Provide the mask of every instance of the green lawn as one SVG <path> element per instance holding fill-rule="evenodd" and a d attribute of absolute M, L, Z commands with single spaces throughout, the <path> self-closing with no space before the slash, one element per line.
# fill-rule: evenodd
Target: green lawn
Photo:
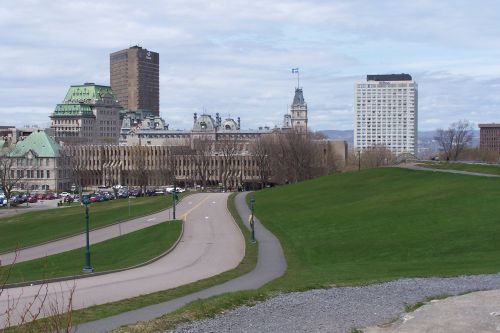
<path fill-rule="evenodd" d="M 142 263 L 159 255 L 171 247 L 179 237 L 182 228 L 180 221 L 171 221 L 146 228 L 96 244 L 91 246 L 91 259 L 95 272 L 99 272 L 116 269 L 130 267 Z M 85 247 L 39 259 L 15 264 L 10 273 L 7 283 L 23 282 L 58 277 L 81 275 L 85 257 Z M 5 277 L 10 266 L 2 266 L 0 270 L 0 277 Z"/>
<path fill-rule="evenodd" d="M 29 212 L 0 219 L 0 253 L 14 250 L 18 247 L 24 247 L 38 244 L 58 238 L 72 235 L 84 232 L 85 223 L 84 206 L 76 206 Z M 158 196 L 156 197 L 142 197 L 130 199 L 130 216 L 128 208 L 128 199 L 121 199 L 98 203 L 91 204 L 89 208 L 90 214 L 90 222 L 91 228 L 96 228 L 108 225 L 126 219 L 150 214 L 156 211 L 170 207 L 172 202 L 171 196 Z"/>
<path fill-rule="evenodd" d="M 500 232 L 500 180 L 480 177 L 451 174 L 439 174 L 395 168 L 383 168 L 330 176 L 292 185 L 268 189 L 256 193 L 256 214 L 282 242 L 289 266 L 285 276 L 273 283 L 274 287 L 296 289 L 337 284 L 363 283 L 415 276 L 448 276 L 464 274 L 492 273 L 500 271 L 500 243 L 498 239 Z"/>
<path fill-rule="evenodd" d="M 465 171 L 491 174 L 500 175 L 500 165 L 494 165 L 472 164 L 463 163 L 445 162 L 434 163 L 428 162 L 423 163 L 418 163 L 417 166 L 429 168 L 444 169 Z"/>

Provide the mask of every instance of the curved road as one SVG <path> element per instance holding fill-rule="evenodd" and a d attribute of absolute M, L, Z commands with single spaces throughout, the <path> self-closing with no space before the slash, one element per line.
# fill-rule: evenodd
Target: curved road
<path fill-rule="evenodd" d="M 120 326 L 153 319 L 177 309 L 193 301 L 229 292 L 260 288 L 267 283 L 283 275 L 287 266 L 283 251 L 280 242 L 273 234 L 263 227 L 259 220 L 255 218 L 255 233 L 259 248 L 257 265 L 254 270 L 244 275 L 237 278 L 216 286 L 166 302 L 149 306 L 92 322 L 82 324 L 76 327 L 74 331 L 80 333 L 97 333 L 106 332 Z M 246 193 L 239 193 L 236 197 L 236 207 L 243 221 L 247 221 L 250 213 L 245 201 Z"/>
<path fill-rule="evenodd" d="M 166 256 L 149 265 L 121 272 L 89 277 L 71 281 L 52 283 L 48 283 L 48 303 L 57 301 L 61 305 L 61 299 L 67 299 L 71 289 L 75 287 L 73 298 L 73 307 L 77 309 L 133 297 L 175 287 L 213 276 L 236 267 L 244 256 L 245 247 L 243 235 L 227 210 L 226 205 L 228 194 L 224 193 L 214 194 L 195 194 L 185 199 L 185 205 L 189 205 L 189 199 L 194 207 L 184 211 L 185 218 L 185 224 L 183 237 L 176 248 Z M 0 297 L 0 314 L 2 314 L 13 299 L 20 301 L 16 309 L 21 309 L 33 299 L 40 287 L 36 285 L 16 288 L 5 289 Z M 5 318 L 0 317 L 0 327 L 3 327 Z M 18 317 L 14 313 L 14 319 Z"/>
<path fill-rule="evenodd" d="M 16 253 L 12 252 L 0 254 L 0 262 L 4 265 L 11 264 L 13 261 L 20 262 L 41 258 L 51 255 L 84 247 L 86 242 L 84 233 L 69 237 L 37 246 L 29 247 L 19 251 L 16 259 Z M 89 236 L 91 244 L 94 244 L 163 222 L 171 219 L 172 213 L 172 207 L 157 213 L 137 218 L 91 231 Z M 207 197 L 203 195 L 195 194 L 186 197 L 177 204 L 176 209 L 176 217 L 180 218 L 203 202 Z M 92 211 L 90 207 L 90 225 L 92 225 Z"/>

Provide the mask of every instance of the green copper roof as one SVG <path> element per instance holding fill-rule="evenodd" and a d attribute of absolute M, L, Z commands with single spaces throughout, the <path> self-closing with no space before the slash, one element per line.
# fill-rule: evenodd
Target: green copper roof
<path fill-rule="evenodd" d="M 77 102 L 92 103 L 96 101 L 102 100 L 105 95 L 109 95 L 114 96 L 110 86 L 97 85 L 93 83 L 86 83 L 82 85 L 71 85 L 64 99 L 63 103 L 73 103 Z"/>
<path fill-rule="evenodd" d="M 28 151 L 32 150 L 39 157 L 60 157 L 59 151 L 60 147 L 55 141 L 55 140 L 48 135 L 43 131 L 35 131 L 23 140 L 18 142 L 13 150 L 10 155 L 14 157 L 20 157 L 25 155 Z"/>
<path fill-rule="evenodd" d="M 57 104 L 53 114 L 53 116 L 94 116 L 92 109 L 92 106 L 87 104 Z"/>

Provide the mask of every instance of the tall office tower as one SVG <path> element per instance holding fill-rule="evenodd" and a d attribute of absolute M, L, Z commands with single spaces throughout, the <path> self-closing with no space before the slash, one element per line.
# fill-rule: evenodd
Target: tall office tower
<path fill-rule="evenodd" d="M 159 116 L 159 54 L 148 50 L 138 46 L 134 46 L 127 49 L 112 53 L 110 56 L 110 79 L 111 87 L 121 106 L 126 109 L 131 111 L 144 110 L 149 110 L 155 115 Z"/>
<path fill-rule="evenodd" d="M 366 81 L 356 83 L 354 95 L 355 126 L 354 135 L 354 146 L 359 150 L 377 147 L 385 147 L 395 154 L 410 153 L 417 154 L 418 98 L 418 86 L 409 74 L 390 74 L 388 75 L 367 75 Z"/>

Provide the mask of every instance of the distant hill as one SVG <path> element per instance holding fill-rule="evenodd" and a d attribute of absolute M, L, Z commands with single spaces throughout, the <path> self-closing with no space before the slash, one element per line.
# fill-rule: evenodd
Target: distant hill
<path fill-rule="evenodd" d="M 354 141 L 354 137 L 353 130 L 319 130 L 318 132 L 322 133 L 330 139 L 336 139 L 343 140 L 347 141 L 348 145 L 348 147 L 353 147 Z"/>
<path fill-rule="evenodd" d="M 351 148 L 354 146 L 354 137 L 353 130 L 321 130 L 317 131 L 320 132 L 327 136 L 330 139 L 335 139 L 344 140 L 348 142 L 348 147 Z M 430 131 L 419 131 L 418 134 L 419 148 L 429 148 L 432 150 L 436 150 L 438 149 L 437 145 L 433 141 L 436 135 L 436 131 L 432 130 Z M 479 130 L 473 130 L 472 146 L 476 148 L 479 144 Z"/>

